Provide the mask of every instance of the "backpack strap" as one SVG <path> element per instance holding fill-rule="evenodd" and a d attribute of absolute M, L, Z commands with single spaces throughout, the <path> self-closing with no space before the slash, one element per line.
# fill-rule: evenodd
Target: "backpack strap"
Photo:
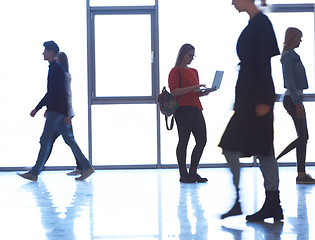
<path fill-rule="evenodd" d="M 177 71 L 179 75 L 179 89 L 181 86 L 181 74 L 178 68 Z"/>
<path fill-rule="evenodd" d="M 166 126 L 167 130 L 172 130 L 174 125 L 174 119 L 175 121 L 174 116 L 173 114 L 172 116 L 170 124 L 170 127 L 168 124 L 168 118 L 166 115 L 165 118 Z M 181 74 L 178 68 L 177 71 L 179 75 L 179 89 L 181 85 Z"/>
<path fill-rule="evenodd" d="M 166 115 L 165 118 L 166 126 L 167 130 L 172 130 L 174 125 L 174 114 L 171 118 L 170 126 L 168 126 L 168 118 Z"/>

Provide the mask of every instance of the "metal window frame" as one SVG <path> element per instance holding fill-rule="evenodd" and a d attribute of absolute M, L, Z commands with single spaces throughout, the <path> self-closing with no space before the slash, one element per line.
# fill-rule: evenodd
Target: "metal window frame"
<path fill-rule="evenodd" d="M 114 166 L 110 165 L 96 166 L 96 169 L 103 169 L 148 168 L 161 168 L 161 161 L 160 126 L 160 115 L 157 103 L 157 98 L 160 91 L 159 74 L 159 54 L 158 9 L 158 0 L 155 0 L 155 6 L 125 6 L 93 7 L 90 6 L 89 0 L 86 0 L 87 18 L 87 58 L 88 80 L 88 149 L 90 162 L 92 163 L 93 159 L 92 152 L 92 105 L 119 104 L 156 104 L 157 141 L 157 163 L 150 165 L 120 165 Z M 96 89 L 95 82 L 95 39 L 94 18 L 98 15 L 114 15 L 116 14 L 132 15 L 143 14 L 149 14 L 151 17 L 151 50 L 153 55 L 152 57 L 153 61 L 151 64 L 152 69 L 151 84 L 151 96 L 105 97 L 98 97 L 94 94 Z"/>

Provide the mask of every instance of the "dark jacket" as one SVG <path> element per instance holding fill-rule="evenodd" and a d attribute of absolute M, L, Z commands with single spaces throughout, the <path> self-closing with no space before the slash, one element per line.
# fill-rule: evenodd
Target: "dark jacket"
<path fill-rule="evenodd" d="M 275 99 L 275 91 L 271 73 L 271 66 L 270 61 L 273 56 L 280 54 L 272 25 L 267 16 L 259 12 L 249 23 L 240 36 L 237 43 L 237 53 L 241 62 L 236 88 L 235 95 L 234 114 L 228 124 L 219 144 L 222 149 L 226 149 L 232 151 L 239 151 L 244 153 L 244 156 L 261 155 L 269 155 L 273 153 L 273 107 Z M 262 117 L 257 117 L 255 111 L 256 104 L 266 104 L 270 106 L 270 112 L 266 115 Z"/>
<path fill-rule="evenodd" d="M 62 114 L 66 116 L 68 115 L 68 103 L 66 91 L 66 86 L 65 71 L 61 64 L 60 64 L 55 61 L 53 61 L 49 66 L 48 76 L 47 81 L 47 92 L 45 95 L 36 107 L 35 109 L 38 110 L 45 106 L 47 107 L 47 111 L 54 111 Z"/>

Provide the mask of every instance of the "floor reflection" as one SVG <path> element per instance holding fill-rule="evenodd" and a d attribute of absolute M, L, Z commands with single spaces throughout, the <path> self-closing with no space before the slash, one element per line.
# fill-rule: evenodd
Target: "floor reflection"
<path fill-rule="evenodd" d="M 284 224 L 282 221 L 278 221 L 274 223 L 262 222 L 248 222 L 245 224 L 249 227 L 252 227 L 255 231 L 255 240 L 261 240 L 266 239 L 271 240 L 281 240 L 281 235 L 283 230 L 283 226 Z"/>
<path fill-rule="evenodd" d="M 178 217 L 180 225 L 180 231 L 179 238 L 180 240 L 193 239 L 207 239 L 208 231 L 208 223 L 206 217 L 205 219 L 204 210 L 200 202 L 199 196 L 200 186 L 202 184 L 180 184 L 180 190 L 178 208 Z M 189 216 L 189 212 L 192 212 L 191 216 Z"/>
<path fill-rule="evenodd" d="M 262 205 L 265 195 L 262 187 L 263 179 L 258 168 L 244 168 L 242 174 L 242 188 L 241 197 L 244 214 L 222 220 L 220 216 L 230 204 L 230 200 L 235 198 L 232 190 L 229 169 L 200 169 L 200 173 L 209 179 L 209 183 L 197 184 L 182 184 L 178 182 L 178 169 L 140 170 L 99 170 L 86 182 L 77 182 L 72 178 L 66 175 L 66 171 L 43 171 L 39 182 L 29 182 L 18 177 L 15 172 L 0 172 L 0 190 L 1 194 L 0 203 L 0 239 L 9 240 L 23 239 L 42 240 L 95 240 L 99 239 L 176 240 L 211 240 L 215 239 L 232 240 L 278 240 L 283 239 L 310 240 L 315 239 L 315 228 L 311 228 L 315 222 L 315 185 L 295 185 L 296 168 L 280 168 L 280 189 L 281 203 L 284 213 L 284 221 L 274 223 L 271 219 L 261 223 L 246 223 L 245 215 L 252 213 L 257 207 Z M 308 167 L 309 171 L 315 171 L 315 167 Z"/>
<path fill-rule="evenodd" d="M 77 233 L 81 235 L 81 236 L 86 235 L 86 226 L 80 226 L 81 229 L 79 231 L 75 231 L 75 223 L 80 217 L 84 206 L 89 206 L 90 203 L 92 203 L 93 191 L 92 183 L 86 182 L 75 182 L 75 191 L 69 205 L 59 206 L 55 203 L 52 195 L 50 191 L 46 186 L 45 182 L 41 181 L 37 182 L 30 182 L 21 187 L 22 190 L 27 191 L 32 193 L 36 201 L 36 205 L 40 208 L 41 216 L 41 222 L 42 226 L 46 232 L 46 239 L 61 239 L 74 240 L 78 239 Z M 91 231 L 89 231 L 88 235 L 91 235 Z"/>
<path fill-rule="evenodd" d="M 309 225 L 308 214 L 307 199 L 307 195 L 309 195 L 315 190 L 315 186 L 309 185 L 297 185 L 296 188 L 298 202 L 297 200 L 297 217 L 288 217 L 288 222 L 292 225 L 294 233 L 295 231 L 296 233 L 296 240 L 301 240 L 310 239 L 309 236 Z M 313 205 L 314 205 L 314 202 L 309 203 Z"/>

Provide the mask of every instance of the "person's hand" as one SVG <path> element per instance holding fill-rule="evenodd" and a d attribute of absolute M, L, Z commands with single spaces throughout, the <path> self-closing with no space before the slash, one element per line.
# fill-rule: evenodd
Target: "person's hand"
<path fill-rule="evenodd" d="M 206 87 L 206 85 L 205 84 L 202 84 L 194 86 L 194 89 L 192 90 L 197 90 L 201 88 L 202 87 Z"/>
<path fill-rule="evenodd" d="M 67 117 L 64 117 L 64 121 L 66 125 L 71 125 L 71 118 L 69 116 L 65 116 Z"/>
<path fill-rule="evenodd" d="M 200 95 L 201 96 L 206 96 L 211 92 L 215 91 L 218 89 L 215 87 L 210 89 L 209 89 L 201 92 Z"/>
<path fill-rule="evenodd" d="M 302 103 L 298 103 L 296 106 L 296 118 L 300 119 L 305 118 L 305 111 L 304 107 Z"/>
<path fill-rule="evenodd" d="M 46 118 L 47 114 L 47 110 L 46 109 L 43 116 Z"/>
<path fill-rule="evenodd" d="M 34 117 L 36 115 L 37 111 L 36 109 L 33 109 L 30 114 L 30 116 Z"/>
<path fill-rule="evenodd" d="M 270 110 L 270 106 L 266 104 L 257 104 L 255 108 L 256 116 L 261 117 L 267 114 Z"/>

